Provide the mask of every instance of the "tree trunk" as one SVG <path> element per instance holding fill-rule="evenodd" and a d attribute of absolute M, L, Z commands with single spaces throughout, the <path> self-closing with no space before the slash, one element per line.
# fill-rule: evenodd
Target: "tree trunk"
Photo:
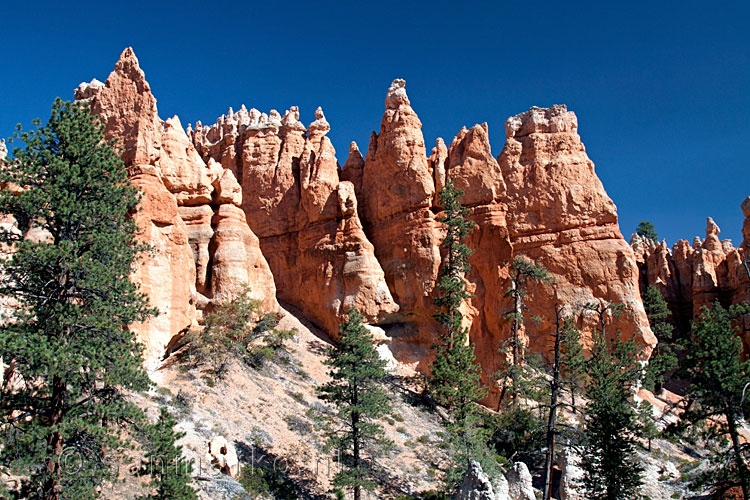
<path fill-rule="evenodd" d="M 353 490 L 354 496 L 354 500 L 360 500 L 361 496 L 361 487 L 359 483 L 360 469 L 360 437 L 358 425 L 360 420 L 360 413 L 354 410 L 351 415 L 353 451 L 353 467 L 357 474 L 357 483 L 355 483 Z M 353 387 L 353 404 L 354 406 L 358 405 L 358 387 L 355 380 Z"/>
<path fill-rule="evenodd" d="M 63 442 L 62 435 L 57 431 L 53 431 L 48 437 L 48 453 L 51 455 L 47 464 L 47 476 L 43 488 L 45 498 L 49 500 L 59 500 L 60 478 L 61 472 L 60 465 L 57 459 L 61 454 L 63 450 Z M 62 380 L 59 376 L 53 376 L 51 403 L 49 419 L 49 426 L 54 428 L 62 419 L 64 406 L 65 386 Z"/>
<path fill-rule="evenodd" d="M 546 442 L 547 452 L 545 459 L 545 483 L 543 493 L 544 500 L 550 500 L 552 493 L 552 475 L 554 460 L 554 450 L 555 440 L 557 403 L 559 391 L 560 365 L 560 344 L 561 340 L 560 323 L 560 316 L 561 310 L 556 307 L 556 329 L 554 335 L 554 355 L 553 374 L 551 383 L 550 406 L 547 428 Z"/>
<path fill-rule="evenodd" d="M 511 286 L 513 291 L 514 303 L 514 319 L 512 327 L 513 341 L 512 349 L 511 388 L 511 397 L 514 404 L 518 404 L 518 392 L 516 367 L 520 365 L 521 361 L 521 356 L 519 350 L 519 338 L 521 326 L 521 317 L 523 310 L 520 288 L 520 274 L 517 274 L 516 279 L 512 281 Z"/>
<path fill-rule="evenodd" d="M 748 483 L 748 472 L 740 452 L 741 445 L 734 413 L 728 405 L 725 409 L 725 417 L 727 421 L 736 465 L 740 471 L 740 484 L 743 494 L 743 498 L 747 500 L 750 499 L 750 486 Z"/>

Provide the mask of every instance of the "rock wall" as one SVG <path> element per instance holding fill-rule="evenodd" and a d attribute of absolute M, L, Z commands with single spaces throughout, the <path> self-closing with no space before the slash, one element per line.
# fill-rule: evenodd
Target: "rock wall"
<path fill-rule="evenodd" d="M 642 290 L 651 285 L 656 286 L 665 298 L 672 313 L 672 320 L 681 335 L 689 334 L 690 322 L 699 315 L 701 308 L 717 301 L 726 306 L 750 300 L 750 279 L 743 261 L 750 245 L 750 196 L 741 205 L 745 219 L 743 230 L 744 239 L 740 248 L 734 248 L 730 239 L 719 240 L 720 229 L 711 217 L 707 218 L 706 235 L 704 240 L 697 236 L 691 244 L 686 240 L 680 240 L 669 250 L 665 242 L 658 243 L 634 234 L 631 238 L 631 244 L 634 250 L 640 271 L 640 285 Z M 750 318 L 745 318 L 743 326 L 743 340 L 746 350 L 750 350 Z"/>
<path fill-rule="evenodd" d="M 316 110 L 316 119 L 306 128 L 299 120 L 299 110 L 294 106 L 282 117 L 273 109 L 268 115 L 243 107 L 236 113 L 231 109 L 213 125 L 205 127 L 199 122 L 191 133 L 195 146 L 209 163 L 215 162 L 239 177 L 243 198 L 242 208 L 254 233 L 258 235 L 263 255 L 267 258 L 277 286 L 279 298 L 297 308 L 307 317 L 335 336 L 344 313 L 355 306 L 372 322 L 382 322 L 398 311 L 371 243 L 365 234 L 360 221 L 355 186 L 349 181 L 341 181 L 334 148 L 326 135 L 330 128 L 321 109 Z"/>
<path fill-rule="evenodd" d="M 622 237 L 617 222 L 616 207 L 605 191 L 579 137 L 577 117 L 563 105 L 545 109 L 535 108 L 506 120 L 506 144 L 498 159 L 507 187 L 507 217 L 509 232 L 515 255 L 524 255 L 543 264 L 554 278 L 548 286 L 530 286 L 527 304 L 532 314 L 544 318 L 535 328 L 536 334 L 528 341 L 533 352 L 547 352 L 549 343 L 548 334 L 553 327 L 555 304 L 572 306 L 585 340 L 595 328 L 597 318 L 581 311 L 580 307 L 588 303 L 622 303 L 626 305 L 626 314 L 619 319 L 613 318 L 609 327 L 611 333 L 620 330 L 624 339 L 635 337 L 648 355 L 656 342 L 644 312 L 638 284 L 639 275 L 633 250 Z"/>
<path fill-rule="evenodd" d="M 139 208 L 134 216 L 140 231 L 140 239 L 151 246 L 151 251 L 141 259 L 134 271 L 133 278 L 160 314 L 146 323 L 134 327 L 146 348 L 145 355 L 148 367 L 155 370 L 169 343 L 200 322 L 202 312 L 214 304 L 231 298 L 249 286 L 253 297 L 262 301 L 267 310 L 277 310 L 273 277 L 260 250 L 257 239 L 248 226 L 241 208 L 241 190 L 231 172 L 227 172 L 218 164 L 207 165 L 196 151 L 177 116 L 163 121 L 159 118 L 155 98 L 133 51 L 127 47 L 104 84 L 96 80 L 79 85 L 75 92 L 76 99 L 88 101 L 92 111 L 103 119 L 105 138 L 117 140 L 120 154 L 130 173 L 130 181 L 143 192 Z"/>
<path fill-rule="evenodd" d="M 277 308 L 276 296 L 334 336 L 345 312 L 356 306 L 371 323 L 381 326 L 383 339 L 398 360 L 427 369 L 439 328 L 433 319 L 435 286 L 441 260 L 442 229 L 438 194 L 449 178 L 464 192 L 463 200 L 477 226 L 467 242 L 475 250 L 467 279 L 473 297 L 464 304 L 467 325 L 488 385 L 499 365 L 498 345 L 509 336 L 507 288 L 511 257 L 522 254 L 543 263 L 556 278 L 550 286 L 530 288 L 528 304 L 533 314 L 550 318 L 557 303 L 573 306 L 585 334 L 595 322 L 574 308 L 590 302 L 622 302 L 628 304 L 629 318 L 615 321 L 612 329 L 637 337 L 648 353 L 655 341 L 647 325 L 639 293 L 635 253 L 618 232 L 616 208 L 604 191 L 577 133 L 577 118 L 563 106 L 533 108 L 506 121 L 507 142 L 497 159 L 491 152 L 487 123 L 461 129 L 448 145 L 440 138 L 428 158 L 419 119 L 408 98 L 403 80 L 394 80 L 386 94 L 385 109 L 378 134 L 373 132 L 365 157 L 353 142 L 342 169 L 327 135 L 330 127 L 320 107 L 314 121 L 305 128 L 295 106 L 283 113 L 231 108 L 213 124 L 183 127 L 176 116 L 163 121 L 158 116 L 156 101 L 131 49 L 126 49 L 105 84 L 95 80 L 79 85 L 75 98 L 86 100 L 105 123 L 106 136 L 120 140 L 122 157 L 144 195 L 137 218 L 144 239 L 156 249 L 133 274 L 163 315 L 138 328 L 153 360 L 158 360 L 169 340 L 200 322 L 202 312 L 242 291 L 247 284 L 268 309 Z M 527 340 L 534 351 L 545 352 L 551 323 L 546 319 Z"/>
<path fill-rule="evenodd" d="M 508 264 L 512 259 L 513 250 L 506 220 L 506 203 L 507 189 L 499 164 L 492 155 L 488 133 L 487 123 L 480 125 L 475 125 L 470 129 L 462 128 L 445 151 L 443 140 L 439 138 L 430 158 L 438 185 L 444 184 L 443 176 L 451 179 L 458 188 L 464 191 L 462 203 L 471 209 L 470 217 L 477 225 L 466 243 L 475 251 L 470 257 L 471 271 L 467 277 L 470 291 L 474 296 L 467 304 L 467 317 L 471 319 L 470 338 L 477 346 L 476 356 L 483 368 L 484 380 L 489 385 L 494 385 L 493 374 L 497 372 L 501 364 L 500 343 L 509 337 L 509 323 L 504 317 L 511 307 L 505 295 L 508 288 Z"/>
<path fill-rule="evenodd" d="M 386 93 L 385 108 L 379 133 L 373 132 L 363 166 L 361 196 L 362 216 L 366 232 L 374 244 L 376 256 L 383 268 L 387 283 L 400 310 L 396 322 L 398 327 L 389 331 L 395 340 L 392 349 L 397 358 L 426 365 L 430 355 L 430 347 L 435 341 L 436 324 L 433 318 L 432 294 L 441 262 L 439 245 L 443 235 L 433 210 L 436 194 L 432 171 L 427 156 L 419 118 L 411 107 L 405 88 L 405 80 L 396 79 Z"/>

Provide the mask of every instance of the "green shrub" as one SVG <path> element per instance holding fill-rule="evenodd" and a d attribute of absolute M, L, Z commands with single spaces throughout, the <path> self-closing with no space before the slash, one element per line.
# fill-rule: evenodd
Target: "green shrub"
<path fill-rule="evenodd" d="M 514 457 L 514 461 L 522 461 L 531 467 L 535 467 L 541 465 L 543 457 L 540 451 L 545 447 L 545 441 L 544 426 L 537 413 L 529 409 L 517 408 L 504 411 L 497 419 L 497 427 L 492 437 L 492 442 L 497 453 L 503 457 Z"/>
<path fill-rule="evenodd" d="M 276 470 L 250 466 L 243 467 L 239 478 L 239 482 L 247 492 L 254 496 L 263 495 L 271 496 L 276 499 L 281 500 L 295 500 L 298 498 L 296 486 L 282 473 Z"/>
<path fill-rule="evenodd" d="M 286 351 L 285 342 L 295 337 L 297 333 L 296 329 L 286 330 L 277 328 L 280 318 L 279 314 L 272 312 L 263 312 L 261 302 L 251 298 L 248 289 L 232 301 L 218 306 L 206 315 L 204 327 L 201 331 L 191 331 L 186 335 L 184 340 L 186 347 L 180 355 L 180 359 L 190 365 L 203 367 L 216 378 L 225 376 L 230 360 L 239 359 L 253 367 L 260 367 L 267 361 L 277 358 L 284 359 L 279 355 Z"/>

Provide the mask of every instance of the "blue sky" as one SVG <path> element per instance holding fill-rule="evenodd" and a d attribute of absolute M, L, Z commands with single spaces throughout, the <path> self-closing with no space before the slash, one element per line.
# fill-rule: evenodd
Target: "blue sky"
<path fill-rule="evenodd" d="M 622 231 L 627 237 L 641 219 L 651 220 L 671 245 L 677 238 L 704 234 L 705 216 L 712 216 L 723 229 L 722 236 L 741 242 L 742 217 L 739 205 L 750 192 L 747 174 L 750 163 L 750 2 L 617 2 L 486 2 L 219 2 L 90 2 L 80 0 L 63 9 L 56 1 L 14 2 L 3 6 L 1 41 L 5 49 L 0 64 L 0 136 L 10 136 L 15 123 L 48 116 L 51 102 L 58 95 L 69 99 L 78 83 L 96 77 L 104 81 L 124 46 L 133 46 L 156 96 L 162 119 L 177 113 L 184 123 L 200 120 L 209 124 L 231 105 L 237 110 L 242 103 L 265 111 L 299 105 L 304 123 L 314 120 L 313 110 L 321 104 L 332 127 L 330 135 L 342 164 L 350 141 L 355 139 L 364 151 L 371 131 L 379 128 L 385 92 L 392 78 L 405 77 L 412 104 L 422 120 L 428 152 L 438 135 L 450 141 L 461 126 L 488 121 L 494 155 L 503 148 L 505 119 L 534 105 L 567 104 L 579 117 L 579 131 L 606 189 L 618 206 Z"/>

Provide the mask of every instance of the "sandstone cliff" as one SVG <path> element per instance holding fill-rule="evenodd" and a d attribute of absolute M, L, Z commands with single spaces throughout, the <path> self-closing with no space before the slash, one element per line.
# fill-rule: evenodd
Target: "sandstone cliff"
<path fill-rule="evenodd" d="M 398 310 L 386 283 L 384 274 L 360 221 L 355 187 L 350 181 L 339 181 L 339 169 L 333 146 L 326 135 L 330 128 L 321 109 L 316 110 L 316 119 L 306 128 L 299 120 L 299 110 L 294 106 L 281 117 L 274 109 L 267 115 L 243 106 L 236 114 L 231 109 L 209 128 L 198 123 L 192 134 L 193 142 L 207 161 L 220 163 L 224 169 L 237 175 L 242 189 L 243 200 L 242 207 L 252 230 L 258 235 L 263 254 L 267 258 L 277 286 L 279 298 L 297 308 L 306 316 L 335 335 L 342 317 L 352 307 L 356 307 L 372 322 L 382 322 Z"/>
<path fill-rule="evenodd" d="M 143 192 L 139 210 L 135 215 L 141 239 L 153 248 L 136 267 L 133 278 L 161 314 L 144 324 L 135 327 L 146 348 L 145 354 L 149 368 L 155 368 L 170 342 L 198 323 L 201 310 L 218 301 L 229 299 L 249 284 L 252 295 L 272 310 L 277 308 L 273 278 L 258 245 L 257 239 L 245 222 L 244 214 L 237 206 L 241 201 L 239 187 L 220 165 L 209 167 L 196 152 L 177 117 L 163 121 L 159 118 L 155 99 L 132 48 L 124 51 L 104 84 L 96 80 L 81 84 L 75 91 L 76 100 L 87 100 L 93 112 L 103 118 L 106 138 L 117 140 L 121 156 L 131 174 L 131 182 Z"/>
<path fill-rule="evenodd" d="M 616 207 L 604 190 L 577 132 L 577 117 L 564 106 L 555 106 L 547 109 L 535 108 L 506 120 L 506 144 L 498 160 L 508 187 L 508 225 L 514 252 L 538 261 L 550 271 L 554 281 L 548 286 L 531 287 L 527 304 L 533 314 L 545 318 L 535 329 L 543 334 L 551 330 L 555 304 L 574 306 L 584 338 L 595 328 L 596 318 L 577 309 L 588 303 L 621 303 L 626 305 L 626 314 L 618 319 L 613 317 L 610 332 L 621 331 L 624 338 L 636 337 L 647 355 L 656 342 L 645 315 L 638 286 L 638 270 L 633 251 L 621 235 L 617 222 Z M 529 340 L 533 351 L 542 352 L 548 344 L 548 337 L 536 335 Z"/>
<path fill-rule="evenodd" d="M 740 248 L 734 248 L 730 239 L 719 240 L 720 229 L 711 217 L 707 217 L 706 236 L 703 240 L 696 236 L 692 244 L 685 240 L 680 240 L 669 250 L 665 242 L 658 243 L 634 234 L 631 238 L 631 244 L 635 252 L 640 271 L 640 285 L 642 290 L 651 285 L 656 286 L 665 298 L 672 313 L 672 319 L 680 334 L 687 334 L 690 330 L 690 321 L 699 315 L 701 307 L 719 301 L 724 307 L 750 300 L 750 273 L 743 260 L 748 255 L 750 228 L 750 196 L 740 206 L 746 218 L 743 228 L 744 240 Z M 743 340 L 746 350 L 750 350 L 750 318 L 745 318 L 743 329 Z"/>
<path fill-rule="evenodd" d="M 153 365 L 170 341 L 201 321 L 201 312 L 249 287 L 268 309 L 277 309 L 276 296 L 334 336 L 345 312 L 356 306 L 372 324 L 380 325 L 379 341 L 387 343 L 398 360 L 427 368 L 439 329 L 433 320 L 435 285 L 441 259 L 442 230 L 438 194 L 449 178 L 465 193 L 463 199 L 477 225 L 468 242 L 474 250 L 468 281 L 473 296 L 464 306 L 467 324 L 488 384 L 499 365 L 498 345 L 509 336 L 507 288 L 509 262 L 514 255 L 525 255 L 548 267 L 556 280 L 548 287 L 532 287 L 527 302 L 533 314 L 548 318 L 554 314 L 554 304 L 569 304 L 587 335 L 594 323 L 579 308 L 590 302 L 622 302 L 628 306 L 629 317 L 614 322 L 611 330 L 637 337 L 648 353 L 655 341 L 647 325 L 639 293 L 637 260 L 618 230 L 616 208 L 604 191 L 577 133 L 577 118 L 563 106 L 533 108 L 506 121 L 507 142 L 498 158 L 492 156 L 487 123 L 461 129 L 448 146 L 440 138 L 428 158 L 419 119 L 408 98 L 403 80 L 394 80 L 386 94 L 385 109 L 379 132 L 373 132 L 365 158 L 353 142 L 342 169 L 328 135 L 330 127 L 321 108 L 306 128 L 296 106 L 283 113 L 231 108 L 210 127 L 199 123 L 184 130 L 178 117 L 160 120 L 153 94 L 131 49 L 126 49 L 106 82 L 82 83 L 76 91 L 104 121 L 107 137 L 117 139 L 134 183 L 145 192 L 136 220 L 153 249 L 133 275 L 163 314 L 138 328 Z M 546 319 L 527 340 L 534 351 L 545 352 L 551 324 Z"/>

